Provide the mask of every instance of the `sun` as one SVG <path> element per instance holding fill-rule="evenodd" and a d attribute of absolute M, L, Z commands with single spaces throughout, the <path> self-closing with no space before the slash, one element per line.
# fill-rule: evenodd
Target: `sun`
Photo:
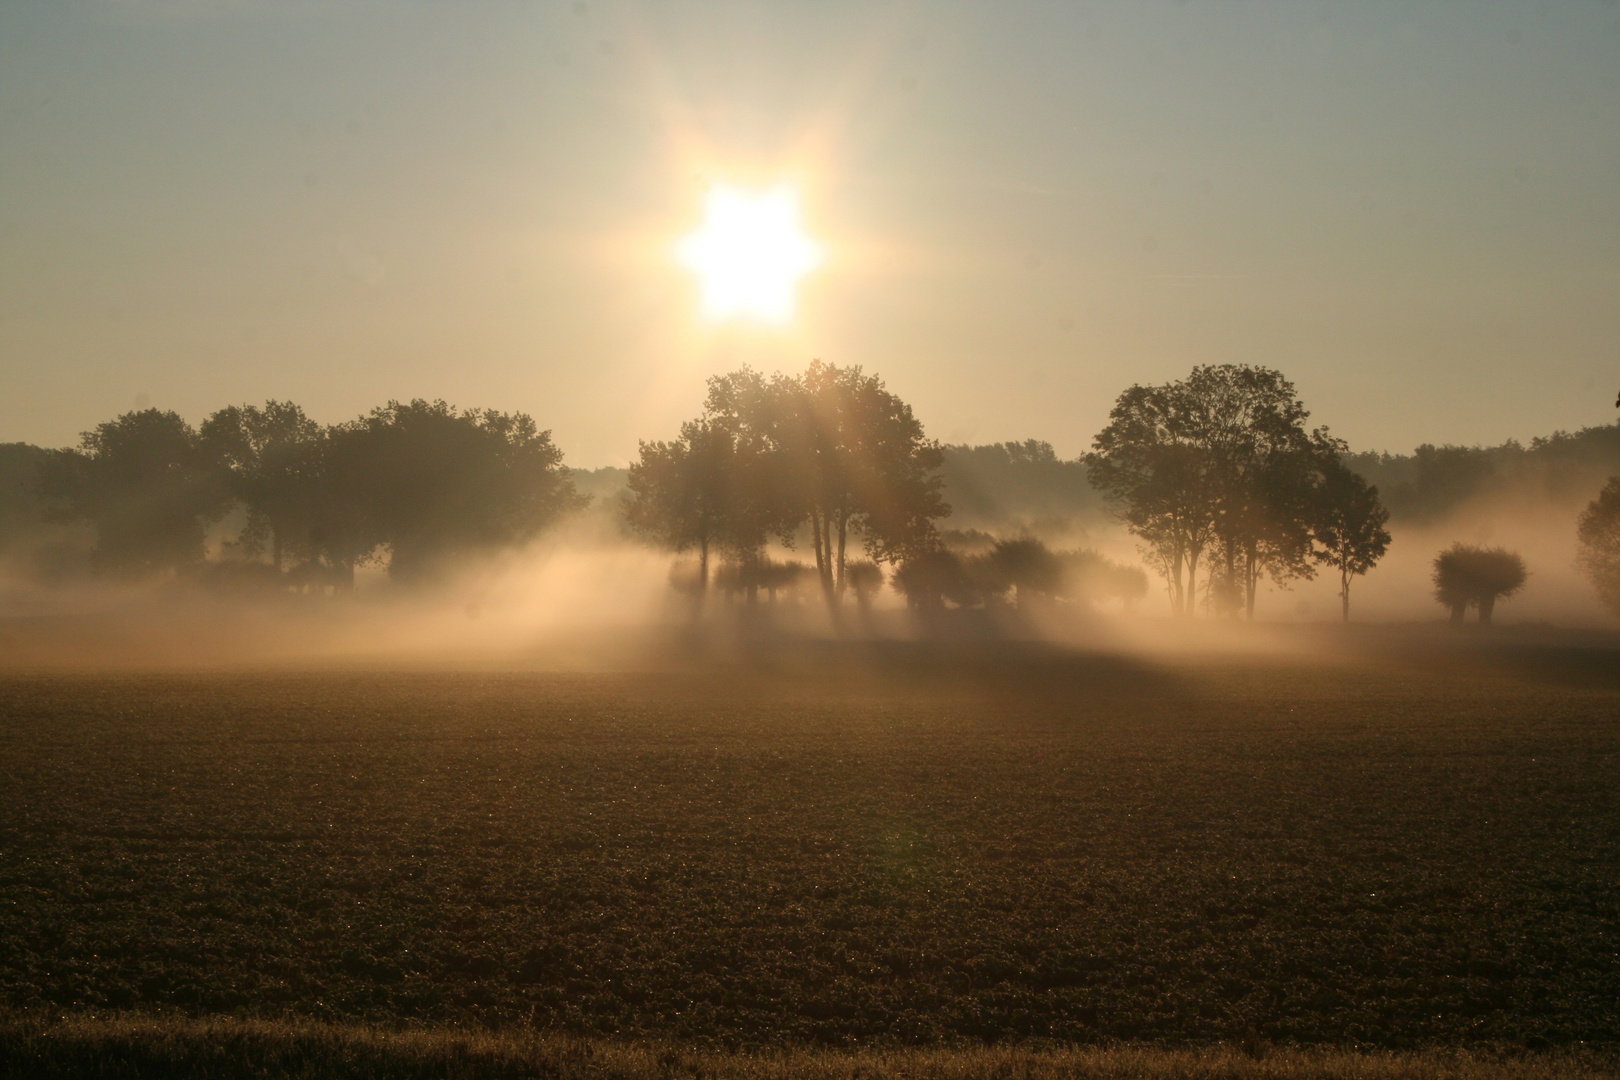
<path fill-rule="evenodd" d="M 798 192 L 785 184 L 757 194 L 723 184 L 710 189 L 705 201 L 704 228 L 681 241 L 676 250 L 680 262 L 700 276 L 702 287 L 702 310 L 712 322 L 744 317 L 777 324 L 787 323 L 794 313 L 797 280 L 822 262 L 823 248 L 804 234 L 800 225 Z"/>

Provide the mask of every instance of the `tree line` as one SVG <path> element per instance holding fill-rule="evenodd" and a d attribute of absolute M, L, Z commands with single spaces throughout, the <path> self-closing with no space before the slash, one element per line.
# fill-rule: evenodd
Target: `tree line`
<path fill-rule="evenodd" d="M 874 376 L 817 362 L 801 377 L 766 378 L 748 369 L 711 379 L 704 409 L 673 442 L 644 443 L 630 472 L 627 520 L 643 535 L 677 551 L 697 551 L 699 592 L 707 585 L 710 557 L 717 552 L 745 567 L 759 562 L 770 539 L 789 546 L 807 529 L 824 595 L 835 605 L 846 591 L 848 541 L 857 537 L 872 562 L 896 564 L 895 583 L 915 607 L 968 606 L 1005 591 L 992 586 L 1002 580 L 1019 593 L 1055 593 L 1061 559 L 1033 540 L 996 552 L 991 562 L 970 563 L 944 543 L 934 523 L 951 510 L 940 495 L 941 448 L 927 439 L 911 411 Z M 1088 476 L 1139 539 L 1149 563 L 1164 579 L 1175 611 L 1191 614 L 1201 590 L 1217 611 L 1252 613 L 1262 576 L 1281 583 L 1314 575 L 1318 563 L 1338 572 L 1347 618 L 1350 581 L 1377 563 L 1390 541 L 1377 491 L 1343 464 L 1346 445 L 1322 429 L 1306 430 L 1307 413 L 1289 381 L 1268 368 L 1229 365 L 1196 368 L 1187 379 L 1162 386 L 1134 386 L 1122 394 L 1086 461 Z"/>
<path fill-rule="evenodd" d="M 700 412 L 671 440 L 642 442 L 615 507 L 627 532 L 695 560 L 682 585 L 701 598 L 712 586 L 748 601 L 810 587 L 836 611 L 850 597 L 863 608 L 886 581 L 919 610 L 1082 598 L 1135 602 L 1147 589 L 1144 574 L 1087 551 L 1053 551 L 1029 534 L 1007 537 L 939 527 L 953 511 L 943 494 L 947 476 L 970 516 L 1001 513 L 1006 487 L 1046 492 L 1039 506 L 1073 510 L 1087 501 L 1058 491 L 1082 482 L 1138 540 L 1145 563 L 1161 580 L 1173 611 L 1252 616 L 1263 581 L 1284 585 L 1325 569 L 1337 577 L 1344 619 L 1349 617 L 1351 584 L 1387 552 L 1389 512 L 1343 441 L 1315 426 L 1291 382 L 1274 369 L 1244 365 L 1199 366 L 1179 381 L 1126 388 L 1083 460 L 1062 462 L 1044 442 L 946 448 L 929 438 L 910 408 L 874 374 L 815 361 L 800 375 L 767 375 L 745 368 L 710 379 Z M 26 449 L 29 472 L 0 452 L 0 486 L 18 486 L 27 474 L 49 518 L 89 531 L 95 568 L 132 577 L 200 566 L 208 532 L 234 511 L 234 560 L 278 585 L 352 589 L 356 567 L 379 562 L 396 581 L 422 581 L 453 560 L 524 543 L 589 501 L 576 490 L 560 450 L 529 416 L 415 400 L 387 404 L 345 423 L 321 426 L 290 401 L 220 408 L 195 428 L 173 412 L 140 409 L 99 425 L 70 450 Z M 1487 622 L 1496 598 L 1512 594 L 1525 580 L 1515 555 L 1453 548 L 1435 560 L 1436 595 L 1456 616 L 1473 606 Z M 1580 521 L 1581 560 L 1605 601 L 1620 609 L 1620 483 L 1613 481 Z M 1583 433 L 1537 442 L 1533 454 L 1596 443 Z M 772 549 L 805 549 L 810 566 L 770 558 Z"/>
<path fill-rule="evenodd" d="M 392 402 L 344 424 L 321 426 L 290 401 L 220 408 L 195 429 L 175 412 L 146 409 L 124 414 L 84 434 L 77 448 L 46 452 L 37 463 L 37 487 L 48 519 L 88 524 L 93 531 L 92 565 L 100 571 L 131 577 L 187 570 L 203 563 L 207 530 L 239 506 L 245 522 L 231 543 L 244 558 L 285 584 L 352 589 L 356 567 L 385 558 L 390 577 L 401 580 L 423 579 L 452 559 L 525 541 L 582 503 L 562 465 L 562 453 L 528 415 L 487 410 L 459 410 L 441 401 Z"/>
<path fill-rule="evenodd" d="M 1434 524 L 1464 508 L 1469 502 L 1484 499 L 1530 498 L 1556 504 L 1581 504 L 1620 467 L 1620 424 L 1610 424 L 1534 438 L 1525 444 L 1512 439 L 1495 446 L 1480 447 L 1422 444 L 1409 454 L 1363 452 L 1348 454 L 1345 464 L 1378 486 L 1395 522 L 1402 524 Z"/>

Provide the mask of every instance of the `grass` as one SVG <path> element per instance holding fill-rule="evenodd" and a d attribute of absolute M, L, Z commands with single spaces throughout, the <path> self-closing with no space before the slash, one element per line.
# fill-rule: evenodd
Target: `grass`
<path fill-rule="evenodd" d="M 548 1077 L 567 1080 L 871 1080 L 888 1077 L 916 1080 L 1051 1080 L 1082 1077 L 1103 1080 L 1596 1080 L 1617 1076 L 1614 1057 L 1584 1051 L 1506 1055 L 1462 1051 L 1384 1052 L 1220 1047 L 1174 1050 L 1140 1046 L 1029 1048 L 1013 1046 L 939 1049 L 832 1050 L 803 1048 L 762 1054 L 695 1050 L 544 1034 L 440 1029 L 396 1031 L 324 1024 L 221 1019 L 187 1021 L 136 1016 L 78 1017 L 64 1019 L 0 1018 L 0 1076 L 100 1080 L 160 1076 L 171 1080 L 340 1076 L 368 1080 Z"/>
<path fill-rule="evenodd" d="M 290 1030 L 408 1062 L 417 1036 L 376 1034 L 404 1026 L 477 1028 L 502 1047 L 678 1045 L 765 1070 L 775 1047 L 807 1071 L 844 1068 L 834 1049 L 880 1055 L 888 1072 L 1096 1067 L 1101 1075 L 1306 1075 L 1249 1071 L 1320 1048 L 1401 1051 L 1406 1057 L 1320 1057 L 1348 1075 L 1444 1075 L 1455 1049 L 1614 1047 L 1620 1030 L 1620 706 L 1612 653 L 1537 667 L 1455 656 L 1445 663 L 1218 661 L 1172 664 L 964 646 L 960 652 L 824 657 L 798 667 L 614 676 L 386 672 L 0 677 L 0 1004 L 24 1017 L 79 1016 L 58 1028 L 10 1026 L 7 1047 L 49 1044 L 191 1046 L 184 1032 L 229 1031 L 268 1047 Z M 1245 1041 L 1295 1048 L 1255 1066 L 1210 1046 Z M 1542 1057 L 1494 1060 L 1493 1069 L 1550 1069 Z"/>

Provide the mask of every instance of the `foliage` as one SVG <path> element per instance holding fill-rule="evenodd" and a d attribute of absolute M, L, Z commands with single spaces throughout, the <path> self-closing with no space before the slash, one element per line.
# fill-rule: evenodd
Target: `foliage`
<path fill-rule="evenodd" d="M 1312 534 L 1318 548 L 1312 552 L 1313 559 L 1340 572 L 1343 622 L 1349 621 L 1351 583 L 1354 577 L 1365 574 L 1386 552 L 1392 537 L 1385 528 L 1390 513 L 1380 503 L 1377 489 L 1343 463 L 1339 455 L 1325 456 L 1321 459 L 1322 481 L 1317 494 L 1318 503 L 1312 524 Z"/>
<path fill-rule="evenodd" d="M 897 566 L 892 579 L 894 586 L 906 599 L 908 606 L 915 611 L 932 612 L 940 610 L 948 603 L 963 607 L 982 602 L 979 590 L 962 557 L 943 546 L 934 546 L 911 553 Z"/>
<path fill-rule="evenodd" d="M 1419 446 L 1410 456 L 1371 452 L 1346 455 L 1346 464 L 1379 488 L 1397 523 L 1426 523 L 1440 521 L 1470 500 L 1515 494 L 1528 495 L 1556 503 L 1584 503 L 1593 487 L 1620 470 L 1620 424 L 1609 424 L 1532 439 L 1528 445 L 1511 440 L 1495 447 Z"/>
<path fill-rule="evenodd" d="M 788 544 L 806 527 L 810 533 L 817 574 L 829 603 L 840 600 L 849 584 L 849 539 L 859 538 L 871 560 L 893 563 L 933 542 L 933 520 L 950 512 L 939 494 L 940 449 L 927 439 L 910 409 L 875 376 L 814 361 L 800 378 L 778 375 L 769 380 L 748 368 L 710 379 L 703 417 L 685 427 L 681 444 L 643 444 L 641 459 L 633 469 L 627 520 L 633 529 L 679 551 L 723 536 L 734 558 L 753 559 L 772 533 Z M 702 455 L 692 452 L 692 438 L 711 431 L 723 449 Z M 700 502 L 709 509 L 694 511 L 693 492 L 715 493 Z"/>
<path fill-rule="evenodd" d="M 1213 461 L 1200 443 L 1186 389 L 1177 383 L 1151 387 L 1134 385 L 1121 394 L 1110 414 L 1110 423 L 1097 436 L 1087 460 L 1091 482 L 1103 493 L 1124 525 L 1144 541 L 1144 553 L 1167 581 L 1173 611 L 1191 614 L 1195 600 L 1197 567 L 1202 554 L 1214 537 Z"/>
<path fill-rule="evenodd" d="M 979 644 L 895 663 L 861 663 L 774 677 L 724 668 L 639 676 L 406 673 L 6 676 L 0 684 L 0 1007 L 330 1020 L 392 1027 L 457 1024 L 714 1045 L 1149 1041 L 1175 1045 L 1258 1036 L 1276 1043 L 1405 1047 L 1588 1042 L 1614 1047 L 1620 1027 L 1620 908 L 1614 664 L 1605 655 L 1589 686 L 1513 680 L 1500 654 L 1439 669 L 1202 662 L 1187 668 Z"/>
<path fill-rule="evenodd" d="M 0 444 L 0 568 L 28 576 L 54 578 L 83 570 L 89 544 L 94 540 L 93 532 L 83 523 L 76 526 L 60 519 L 62 515 L 52 512 L 61 509 L 60 499 L 50 500 L 42 489 L 43 479 L 61 453 L 22 443 Z"/>
<path fill-rule="evenodd" d="M 386 554 L 391 577 L 418 580 L 453 558 L 526 542 L 558 517 L 583 505 L 555 446 L 527 415 L 455 408 L 441 401 L 391 402 L 349 423 L 323 429 L 289 401 L 218 409 L 197 432 L 175 413 L 150 409 L 126 414 L 85 434 L 80 449 L 37 453 L 37 494 L 29 500 L 0 496 L 0 526 L 10 505 L 19 505 L 62 521 L 87 522 L 96 532 L 95 561 L 106 569 L 133 576 L 202 568 L 206 530 L 236 502 L 246 511 L 246 523 L 229 547 L 252 561 L 269 552 L 270 575 L 246 570 L 205 574 L 207 580 L 258 581 L 268 587 L 352 587 L 355 566 Z"/>
<path fill-rule="evenodd" d="M 631 530 L 678 553 L 696 548 L 699 552 L 698 591 L 708 588 L 711 547 L 736 555 L 755 552 L 765 539 L 748 508 L 735 432 L 724 426 L 701 420 L 683 424 L 678 441 L 641 443 L 639 460 L 629 468 L 624 518 Z"/>
<path fill-rule="evenodd" d="M 1144 542 L 1144 554 L 1166 580 L 1174 611 L 1190 615 L 1197 599 L 1199 562 L 1208 554 L 1204 586 L 1216 611 L 1244 611 L 1252 620 L 1260 578 L 1267 575 L 1278 584 L 1311 575 L 1312 533 L 1323 469 L 1345 449 L 1322 428 L 1311 434 L 1303 425 L 1308 416 L 1291 383 L 1273 369 L 1243 365 L 1197 366 L 1185 380 L 1159 386 L 1133 386 L 1122 393 L 1087 459 L 1091 480 L 1113 505 L 1120 520 Z"/>
<path fill-rule="evenodd" d="M 847 583 L 850 590 L 854 592 L 858 604 L 864 609 L 869 607 L 874 596 L 884 585 L 884 574 L 882 568 L 877 562 L 870 560 L 856 560 L 849 563 L 846 570 Z"/>
<path fill-rule="evenodd" d="M 198 434 L 177 413 L 150 409 L 128 412 L 83 434 L 79 449 L 58 452 L 42 463 L 40 485 L 59 519 L 85 521 L 94 526 L 97 538 L 94 555 L 99 565 L 117 574 L 136 575 L 182 570 L 197 566 L 204 559 L 205 526 L 225 515 L 229 497 L 223 475 Z"/>
<path fill-rule="evenodd" d="M 959 608 L 979 607 L 998 602 L 1012 592 L 1019 607 L 1032 597 L 1073 602 L 1120 601 L 1129 607 L 1147 593 L 1147 577 L 1140 568 L 1120 565 L 1093 550 L 1053 552 L 1040 540 L 1028 536 L 1000 542 L 986 538 L 988 550 L 975 551 L 983 534 L 954 534 L 948 538 L 968 541 L 967 545 L 942 545 L 911 556 L 897 570 L 893 581 L 913 609 L 936 611 L 948 605 Z"/>
<path fill-rule="evenodd" d="M 1004 583 L 1003 588 L 1010 587 L 1021 605 L 1027 596 L 1052 597 L 1061 591 L 1063 583 L 1063 564 L 1040 540 L 1026 537 L 998 542 L 987 555 L 987 561 L 998 584 Z"/>
<path fill-rule="evenodd" d="M 1620 616 L 1620 477 L 1613 477 L 1581 515 L 1578 524 L 1578 563 L 1588 576 L 1603 603 Z"/>
<path fill-rule="evenodd" d="M 1450 609 L 1452 623 L 1462 623 L 1467 607 L 1477 607 L 1480 624 L 1490 624 L 1496 600 L 1511 596 L 1525 584 L 1528 574 L 1521 556 L 1501 548 L 1483 548 L 1458 542 L 1438 554 L 1433 562 L 1432 579 L 1437 601 Z"/>
<path fill-rule="evenodd" d="M 50 455 L 49 451 L 23 443 L 0 444 L 0 550 L 10 547 L 37 532 L 44 523 L 44 511 L 38 489 L 40 469 Z"/>
<path fill-rule="evenodd" d="M 253 405 L 231 406 L 213 413 L 200 427 L 200 437 L 209 454 L 227 468 L 231 492 L 247 509 L 249 519 L 237 542 L 250 558 L 262 554 L 267 539 L 271 548 L 271 565 L 277 573 L 283 570 L 285 553 L 307 562 L 318 554 L 311 539 L 317 527 L 323 430 L 294 403 L 270 400 L 261 408 Z"/>
<path fill-rule="evenodd" d="M 450 559 L 525 543 L 563 515 L 584 506 L 561 463 L 562 453 L 528 415 L 476 409 L 460 410 L 443 402 L 417 399 L 407 403 L 392 401 L 335 432 L 326 485 L 358 513 L 342 524 L 353 536 L 351 553 L 370 539 L 388 547 L 390 576 L 405 580 L 428 577 Z"/>

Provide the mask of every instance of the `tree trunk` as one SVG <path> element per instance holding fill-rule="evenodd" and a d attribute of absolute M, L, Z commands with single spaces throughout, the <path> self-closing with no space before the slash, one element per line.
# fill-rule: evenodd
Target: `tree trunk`
<path fill-rule="evenodd" d="M 818 579 L 824 575 L 825 569 L 824 554 L 822 544 L 822 537 L 819 512 L 813 506 L 810 512 L 810 520 Z"/>
<path fill-rule="evenodd" d="M 837 599 L 841 604 L 846 588 L 846 558 L 847 524 L 848 513 L 847 509 L 841 509 L 838 514 L 838 538 L 836 564 L 836 581 L 835 586 Z"/>
<path fill-rule="evenodd" d="M 1480 597 L 1479 606 L 1479 623 L 1483 626 L 1491 625 L 1495 599 L 1495 595 L 1488 595 Z"/>
<path fill-rule="evenodd" d="M 830 525 L 830 513 L 819 509 L 812 509 L 812 529 L 815 535 L 818 577 L 826 601 L 830 608 L 835 604 Z"/>
<path fill-rule="evenodd" d="M 1258 576 L 1257 569 L 1258 558 L 1255 549 L 1251 548 L 1246 552 L 1245 573 L 1245 587 L 1246 617 L 1248 621 L 1253 622 L 1256 599 L 1256 593 Z"/>
<path fill-rule="evenodd" d="M 1188 572 L 1183 614 L 1189 617 L 1195 614 L 1196 598 L 1196 568 L 1201 552 L 1195 549 L 1189 552 L 1187 560 Z"/>
<path fill-rule="evenodd" d="M 700 553 L 699 580 L 697 594 L 700 601 L 706 596 L 709 579 L 709 541 L 706 535 L 700 541 Z"/>
<path fill-rule="evenodd" d="M 1459 626 L 1463 624 L 1466 608 L 1466 604 L 1459 603 L 1451 605 L 1450 623 L 1455 626 Z"/>
<path fill-rule="evenodd" d="M 1351 576 L 1348 572 L 1341 570 L 1341 577 L 1342 621 L 1347 624 L 1349 620 L 1350 600 L 1350 586 Z"/>

